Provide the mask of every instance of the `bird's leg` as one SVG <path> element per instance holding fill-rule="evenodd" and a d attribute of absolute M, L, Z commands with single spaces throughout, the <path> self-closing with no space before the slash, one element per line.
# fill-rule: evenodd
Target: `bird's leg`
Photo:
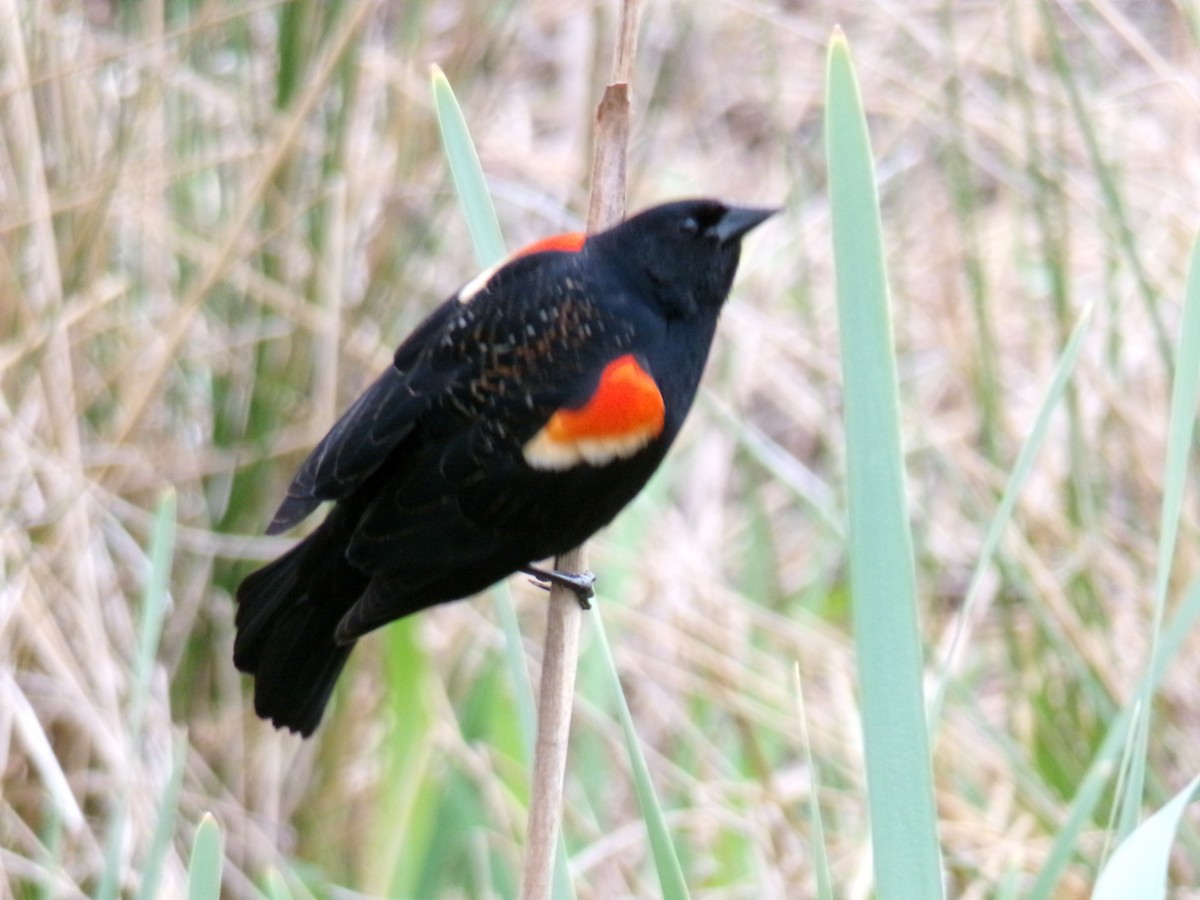
<path fill-rule="evenodd" d="M 557 584 L 574 592 L 581 608 L 588 611 L 591 607 L 590 601 L 594 596 L 594 584 L 596 580 L 595 574 L 589 571 L 577 574 L 550 569 L 549 570 L 530 565 L 522 568 L 521 571 L 533 577 L 540 585 L 548 590 L 550 585 Z"/>

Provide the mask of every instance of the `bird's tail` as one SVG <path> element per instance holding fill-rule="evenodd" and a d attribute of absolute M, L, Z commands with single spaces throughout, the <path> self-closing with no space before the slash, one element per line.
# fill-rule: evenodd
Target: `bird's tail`
<path fill-rule="evenodd" d="M 366 589 L 368 578 L 347 562 L 335 515 L 283 556 L 246 577 L 237 590 L 236 634 L 233 659 L 238 669 L 255 677 L 255 709 L 259 716 L 308 737 L 317 727 L 337 679 L 354 645 L 337 643 L 334 637 L 338 622 Z"/>

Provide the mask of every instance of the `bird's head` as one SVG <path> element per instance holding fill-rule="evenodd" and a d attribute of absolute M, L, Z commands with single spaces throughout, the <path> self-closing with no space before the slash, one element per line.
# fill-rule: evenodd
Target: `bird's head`
<path fill-rule="evenodd" d="M 727 297 L 738 266 L 742 237 L 779 210 L 771 208 L 739 207 L 708 199 L 678 201 L 656 206 L 639 213 L 608 230 L 588 239 L 588 250 L 610 256 L 619 270 L 639 286 L 647 285 L 668 316 L 689 316 L 706 310 L 715 313 Z"/>

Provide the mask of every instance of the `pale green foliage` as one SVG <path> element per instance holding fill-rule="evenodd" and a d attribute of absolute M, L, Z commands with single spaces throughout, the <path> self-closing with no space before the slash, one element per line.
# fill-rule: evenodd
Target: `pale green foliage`
<path fill-rule="evenodd" d="M 881 897 L 935 900 L 944 894 L 928 739 L 922 692 L 923 671 L 912 538 L 910 531 L 890 303 L 873 157 L 859 88 L 847 42 L 839 30 L 832 39 L 829 55 L 825 126 L 838 309 L 847 463 L 849 593 L 852 606 L 876 887 Z"/>

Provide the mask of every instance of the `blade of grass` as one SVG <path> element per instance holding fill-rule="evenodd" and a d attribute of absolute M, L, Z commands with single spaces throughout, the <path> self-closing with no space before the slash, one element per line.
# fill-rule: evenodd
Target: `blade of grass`
<path fill-rule="evenodd" d="M 265 879 L 265 887 L 264 892 L 268 900 L 293 900 L 293 896 L 288 888 L 286 880 L 278 870 L 273 868 L 268 870 Z"/>
<path fill-rule="evenodd" d="M 150 568 L 144 593 L 139 627 L 138 654 L 135 667 L 134 686 L 130 716 L 130 731 L 135 748 L 140 740 L 153 670 L 169 599 L 169 583 L 175 538 L 176 508 L 176 494 L 171 487 L 163 492 L 156 509 L 149 553 Z"/>
<path fill-rule="evenodd" d="M 960 68 L 964 55 L 958 45 L 957 10 L 953 2 L 943 2 L 939 19 L 948 51 L 945 57 L 952 69 L 944 84 L 945 105 L 949 136 L 944 152 L 945 162 L 957 224 L 962 243 L 963 263 L 977 345 L 977 367 L 972 373 L 975 389 L 973 393 L 980 405 L 980 440 L 986 457 L 994 463 L 999 457 L 1001 432 L 998 404 L 1000 397 L 993 304 L 989 302 L 987 273 L 983 261 L 976 204 L 978 188 L 974 183 L 975 171 L 969 152 L 970 137 L 964 114 L 963 74 Z"/>
<path fill-rule="evenodd" d="M 432 825 L 429 812 L 417 801 L 435 756 L 435 740 L 429 688 L 431 678 L 428 659 L 417 638 L 418 623 L 409 618 L 388 628 L 383 638 L 387 648 L 383 658 L 387 705 L 395 728 L 381 747 L 381 764 L 385 767 L 380 802 L 371 807 L 375 825 L 367 830 L 370 842 L 369 865 L 363 883 L 370 894 L 403 894 L 411 891 L 417 873 L 411 859 L 427 849 Z"/>
<path fill-rule="evenodd" d="M 1110 725 L 1103 741 L 1077 791 L 1065 818 L 1059 827 L 1050 851 L 1037 878 L 1027 894 L 1029 900 L 1049 900 L 1057 895 L 1058 883 L 1072 857 L 1076 854 L 1083 832 L 1090 826 L 1097 806 L 1103 797 L 1105 787 L 1118 769 L 1118 762 L 1128 741 L 1131 728 L 1143 696 L 1153 696 L 1161 684 L 1169 663 L 1178 653 L 1200 620 L 1200 579 L 1191 584 L 1178 610 L 1163 631 L 1159 651 L 1151 660 L 1137 690 L 1137 699 L 1126 706 Z"/>
<path fill-rule="evenodd" d="M 990 523 L 943 659 L 941 673 L 930 703 L 929 718 L 931 733 L 936 733 L 945 697 L 959 654 L 968 641 L 972 624 L 977 617 L 985 576 L 992 565 L 1003 534 L 1011 520 L 1016 503 L 1048 434 L 1050 421 L 1060 405 L 1092 320 L 1094 306 L 1089 306 L 1080 318 L 1058 361 L 1045 396 L 1009 476 L 998 507 Z"/>
<path fill-rule="evenodd" d="M 640 811 L 646 825 L 662 897 L 666 900 L 689 897 L 679 860 L 666 823 L 666 818 L 656 793 L 627 702 L 625 698 L 603 623 L 599 604 L 594 604 L 592 612 L 603 669 L 612 689 L 634 777 L 634 784 Z"/>
<path fill-rule="evenodd" d="M 805 763 L 809 773 L 809 811 L 813 833 L 811 852 L 813 856 L 816 885 L 816 896 L 821 900 L 833 900 L 832 880 L 818 790 L 819 776 L 809 737 L 808 724 L 803 694 L 799 663 L 793 665 L 793 680 L 795 693 L 797 718 L 799 725 L 805 757 Z"/>
<path fill-rule="evenodd" d="M 494 588 L 497 614 L 505 637 L 505 662 L 513 684 L 523 749 L 527 761 L 532 760 L 536 735 L 536 715 L 532 685 L 527 668 L 522 638 L 507 584 L 501 583 Z"/>
<path fill-rule="evenodd" d="M 169 596 L 169 582 L 174 545 L 176 499 L 174 489 L 168 488 L 161 496 L 154 516 L 149 553 L 149 570 L 143 595 L 139 626 L 137 655 L 133 671 L 132 697 L 128 717 L 128 734 L 129 752 L 136 757 L 140 752 L 141 738 L 153 669 Z M 114 799 L 105 846 L 105 867 L 96 895 L 101 900 L 117 896 L 122 865 L 121 859 L 134 770 L 130 769 L 123 786 Z"/>
<path fill-rule="evenodd" d="M 504 258 L 506 252 L 498 221 L 476 151 L 460 107 L 446 76 L 436 64 L 432 69 L 434 103 L 447 161 L 480 264 L 489 267 Z"/>
<path fill-rule="evenodd" d="M 173 744 L 171 776 L 163 793 L 149 849 L 141 868 L 141 881 L 137 895 L 140 900 L 149 900 L 161 896 L 159 889 L 162 866 L 176 829 L 179 797 L 183 782 L 187 750 L 187 738 L 185 733 L 180 733 Z"/>
<path fill-rule="evenodd" d="M 844 537 L 844 528 L 833 492 L 826 483 L 787 450 L 734 410 L 730 404 L 713 393 L 702 388 L 699 398 L 701 404 L 720 419 L 722 427 L 735 437 L 741 447 L 779 483 L 786 486 L 801 500 L 824 528 L 839 540 Z"/>
<path fill-rule="evenodd" d="M 56 873 L 62 870 L 63 844 L 63 821 L 52 801 L 46 800 L 43 826 L 40 830 L 42 868 L 46 874 L 34 887 L 32 896 L 37 900 L 52 900 L 60 895 L 60 889 L 51 873 Z"/>
<path fill-rule="evenodd" d="M 849 510 L 849 567 L 859 676 L 876 887 L 879 898 L 913 897 L 939 898 L 944 895 L 926 720 L 922 700 L 922 673 L 912 540 L 909 527 L 899 421 L 899 403 L 880 218 L 869 135 L 849 48 L 839 29 L 831 40 L 828 61 L 826 130 L 844 394 Z"/>
<path fill-rule="evenodd" d="M 1056 72 L 1065 90 L 1077 125 L 1083 138 L 1102 196 L 1109 221 L 1116 233 L 1116 245 L 1124 256 L 1137 285 L 1145 310 L 1154 329 L 1160 354 L 1165 365 L 1170 366 L 1169 340 L 1159 307 L 1160 299 L 1143 262 L 1136 231 L 1128 212 L 1128 208 L 1112 166 L 1102 151 L 1101 140 L 1096 131 L 1094 110 L 1090 108 L 1080 88 L 1076 72 L 1078 64 L 1073 62 L 1060 34 L 1052 2 L 1042 0 L 1037 4 Z"/>
<path fill-rule="evenodd" d="M 1165 900 L 1171 849 L 1183 815 L 1187 807 L 1195 798 L 1200 786 L 1200 776 L 1197 776 L 1156 813 L 1148 819 L 1121 844 L 1101 873 L 1091 900 L 1125 900 L 1136 897 L 1140 900 Z"/>
<path fill-rule="evenodd" d="M 1175 360 L 1164 476 L 1164 494 L 1161 506 L 1151 642 L 1151 660 L 1156 656 L 1165 612 L 1179 531 L 1193 438 L 1198 397 L 1200 393 L 1200 235 L 1192 245 Z M 1152 696 L 1147 693 L 1140 698 L 1144 714 L 1140 717 L 1135 734 L 1136 747 L 1132 757 L 1130 774 L 1123 799 L 1118 834 L 1123 836 L 1131 832 L 1140 814 L 1144 790 L 1151 717 L 1153 709 Z"/>
<path fill-rule="evenodd" d="M 197 829 L 192 848 L 188 870 L 188 900 L 215 900 L 220 897 L 221 876 L 223 864 L 222 835 L 220 828 L 211 813 L 206 813 Z"/>

